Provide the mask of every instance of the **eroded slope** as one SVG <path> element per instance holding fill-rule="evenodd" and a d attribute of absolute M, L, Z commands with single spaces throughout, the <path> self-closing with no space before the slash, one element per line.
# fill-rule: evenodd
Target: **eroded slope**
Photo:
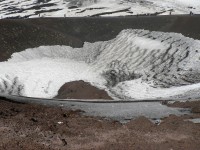
<path fill-rule="evenodd" d="M 42 97 L 52 97 L 56 95 L 61 85 L 67 82 L 79 80 L 83 80 L 89 82 L 94 85 L 109 92 L 113 98 L 132 99 L 167 98 L 198 98 L 199 94 L 198 91 L 200 87 L 199 82 L 200 78 L 199 74 L 200 56 L 199 50 L 200 48 L 200 44 L 199 40 L 195 40 L 176 33 L 168 33 L 144 30 L 136 29 L 130 29 L 124 30 L 113 40 L 91 43 L 85 43 L 83 48 L 72 48 L 68 46 L 43 46 L 38 48 L 30 49 L 18 53 L 14 53 L 11 58 L 6 62 L 1 63 L 2 68 L 1 75 L 1 89 L 2 93 L 15 94 L 17 93 L 25 96 Z M 18 89 L 22 86 L 21 90 Z"/>

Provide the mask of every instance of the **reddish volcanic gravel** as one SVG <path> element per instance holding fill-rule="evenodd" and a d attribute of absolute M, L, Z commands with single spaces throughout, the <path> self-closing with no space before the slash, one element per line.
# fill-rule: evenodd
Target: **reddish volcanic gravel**
<path fill-rule="evenodd" d="M 88 150 L 92 149 L 99 150 L 120 150 L 124 149 L 129 150 L 137 149 L 144 150 L 167 150 L 171 149 L 176 150 L 198 150 L 200 142 L 200 124 L 196 124 L 184 120 L 188 119 L 200 117 L 200 113 L 192 114 L 179 117 L 173 115 L 163 119 L 160 125 L 156 125 L 147 119 L 143 117 L 133 120 L 126 124 L 122 124 L 118 122 L 106 120 L 102 118 L 85 116 L 81 114 L 81 110 L 73 111 L 64 109 L 64 108 L 44 106 L 32 104 L 23 104 L 5 101 L 6 100 L 0 100 L 0 149 L 2 150 L 7 149 L 12 150 L 54 150 L 67 150 Z"/>
<path fill-rule="evenodd" d="M 198 101 L 194 101 L 190 102 L 188 101 L 186 102 L 176 102 L 172 104 L 168 104 L 168 106 L 173 107 L 190 108 L 193 113 L 200 113 L 200 102 Z"/>

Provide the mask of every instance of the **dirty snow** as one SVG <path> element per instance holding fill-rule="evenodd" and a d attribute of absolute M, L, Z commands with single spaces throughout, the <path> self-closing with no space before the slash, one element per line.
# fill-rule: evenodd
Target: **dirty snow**
<path fill-rule="evenodd" d="M 0 92 L 3 94 L 19 95 L 31 97 L 50 98 L 56 96 L 59 89 L 64 83 L 79 80 L 84 80 L 99 88 L 104 89 L 115 99 L 165 99 L 187 99 L 200 97 L 200 67 L 200 50 L 200 41 L 175 33 L 168 33 L 135 29 L 124 30 L 115 38 L 111 40 L 92 43 L 85 43 L 82 48 L 74 48 L 67 46 L 43 46 L 36 48 L 31 48 L 18 53 L 14 53 L 8 61 L 0 63 Z"/>
<path fill-rule="evenodd" d="M 17 1 L 9 0 L 0 0 L 0 18 L 17 17 L 33 18 L 38 17 L 76 17 L 99 16 L 122 16 L 137 15 L 152 14 L 165 15 L 169 15 L 171 10 L 171 14 L 187 14 L 191 11 L 197 14 L 200 13 L 200 0 L 39 0 L 44 2 L 38 2 L 38 0 L 30 0 L 32 1 L 24 0 L 15 0 Z"/>

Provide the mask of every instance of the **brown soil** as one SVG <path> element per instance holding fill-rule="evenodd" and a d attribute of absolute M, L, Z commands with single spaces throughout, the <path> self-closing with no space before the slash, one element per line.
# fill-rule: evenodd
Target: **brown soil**
<path fill-rule="evenodd" d="M 79 149 L 84 150 L 92 149 L 99 150 L 119 150 L 123 149 L 130 150 L 134 149 L 147 150 L 167 150 L 171 149 L 176 150 L 198 150 L 200 142 L 200 124 L 195 124 L 184 119 L 200 117 L 199 113 L 191 115 L 187 115 L 179 117 L 173 115 L 167 118 L 164 118 L 160 125 L 155 125 L 147 119 L 143 117 L 141 117 L 126 124 L 122 124 L 115 121 L 110 121 L 97 117 L 95 118 L 81 115 L 81 111 L 76 111 L 66 110 L 63 108 L 44 106 L 31 104 L 24 104 L 14 103 L 2 100 L 0 100 L 0 149 L 19 150 L 47 150 L 45 149 L 75 150 Z"/>
<path fill-rule="evenodd" d="M 58 94 L 55 98 L 64 99 L 107 99 L 112 100 L 112 98 L 103 90 L 101 90 L 93 86 L 88 83 L 81 80 L 79 81 L 75 81 L 66 83 L 59 89 Z"/>
<path fill-rule="evenodd" d="M 176 102 L 172 104 L 168 104 L 168 106 L 173 107 L 188 108 L 190 108 L 192 113 L 200 113 L 200 102 L 198 101 L 194 101 L 190 102 L 189 101 L 185 102 Z"/>

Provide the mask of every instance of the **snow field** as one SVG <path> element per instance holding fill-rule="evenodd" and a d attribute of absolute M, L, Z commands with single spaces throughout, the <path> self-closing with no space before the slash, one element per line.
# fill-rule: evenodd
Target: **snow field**
<path fill-rule="evenodd" d="M 196 14 L 200 13 L 200 0 L 47 0 L 42 2 L 38 2 L 38 0 L 15 0 L 17 1 L 9 0 L 2 0 L 0 3 L 0 18 L 17 17 L 26 17 L 30 18 L 45 17 L 76 17 L 99 16 L 123 16 L 136 15 L 153 14 L 157 13 L 160 15 L 169 15 L 171 10 L 171 14 L 189 14 L 190 10 Z"/>
<path fill-rule="evenodd" d="M 83 80 L 99 88 L 106 90 L 114 98 L 130 100 L 139 99 L 172 99 L 199 98 L 200 80 L 200 58 L 200 41 L 192 39 L 176 33 L 167 33 L 136 29 L 128 29 L 120 32 L 118 36 L 112 40 L 89 43 L 86 42 L 82 48 L 74 48 L 67 46 L 41 46 L 37 48 L 31 48 L 18 53 L 14 53 L 8 61 L 0 63 L 0 92 L 3 94 L 9 94 L 43 98 L 52 98 L 57 95 L 58 90 L 64 83 L 72 81 Z"/>

